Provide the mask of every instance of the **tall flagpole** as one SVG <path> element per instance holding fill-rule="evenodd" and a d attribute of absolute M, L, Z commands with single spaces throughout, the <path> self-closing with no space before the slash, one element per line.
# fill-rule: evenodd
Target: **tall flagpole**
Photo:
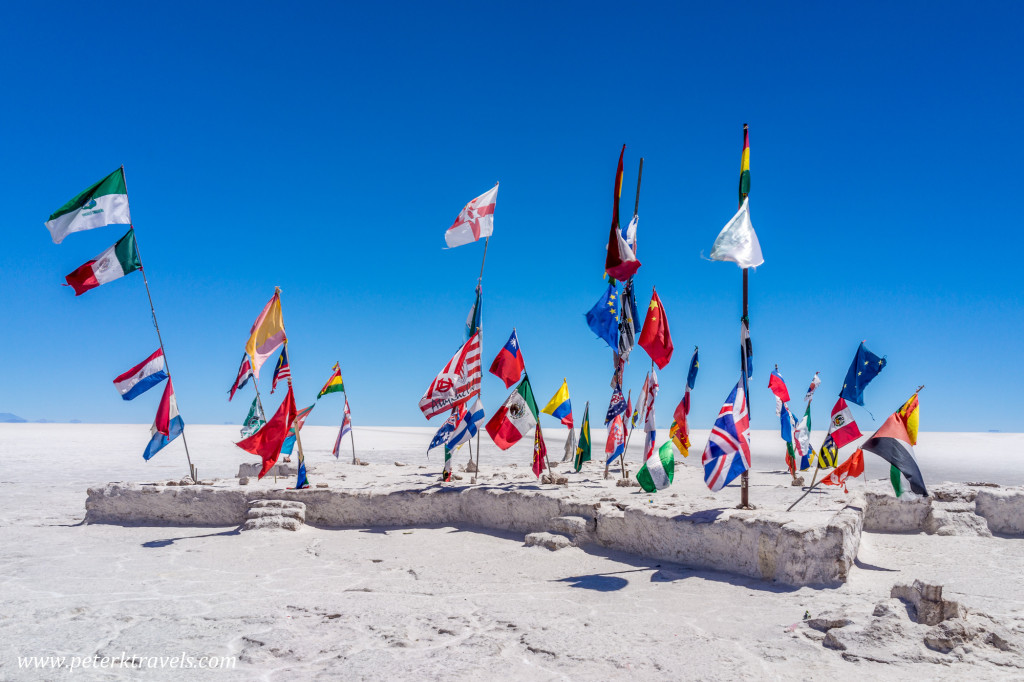
<path fill-rule="evenodd" d="M 749 421 L 751 411 L 749 398 L 747 366 L 748 364 L 746 338 L 741 338 L 741 370 L 744 395 Z M 744 327 L 749 336 L 748 295 L 748 268 L 742 268 L 742 302 L 741 335 Z M 741 476 L 741 502 L 738 508 L 750 509 L 749 498 L 749 470 L 744 470 Z M 743 127 L 744 133 L 744 149 L 747 148 L 748 124 L 744 123 Z M 743 200 L 747 197 L 746 193 L 740 192 L 739 207 L 743 206 Z M 741 175 L 742 173 L 742 161 L 741 163 Z"/>
<path fill-rule="evenodd" d="M 300 430 L 297 425 L 295 429 L 296 440 L 296 444 L 298 448 L 298 468 L 301 469 L 304 464 L 304 454 L 301 441 Z M 289 390 L 294 394 L 291 372 L 290 370 L 287 377 Z M 280 297 L 281 288 L 275 285 L 275 293 Z M 284 342 L 284 349 L 287 350 L 288 345 L 287 336 Z M 307 473 L 307 483 L 308 481 L 308 471 Z M 289 357 L 289 365 L 290 363 L 290 355 Z M 282 314 L 282 321 L 283 319 L 283 312 Z"/>
<path fill-rule="evenodd" d="M 483 345 L 482 340 L 482 278 L 489 241 L 489 236 L 485 238 L 485 243 L 478 280 L 477 290 L 479 299 L 477 314 L 480 320 L 480 322 L 477 332 L 480 337 L 481 367 L 481 375 L 482 373 Z M 480 458 L 481 450 L 480 441 L 481 437 L 480 430 L 478 427 L 477 434 L 476 471 L 475 473 L 470 482 L 475 483 L 480 471 Z M 478 395 L 482 402 L 482 376 Z"/>
<path fill-rule="evenodd" d="M 142 273 L 149 303 L 151 308 L 151 313 L 154 325 L 158 338 L 159 345 L 164 358 L 165 369 L 167 373 L 169 382 L 172 382 L 172 376 L 158 323 L 145 269 L 138 244 L 137 234 L 134 231 L 134 226 L 132 223 L 130 229 L 135 237 L 135 248 L 139 258 L 140 264 L 139 268 Z M 187 440 L 185 434 L 184 421 L 181 434 L 189 467 L 190 475 L 194 483 L 198 483 L 197 471 L 191 460 L 187 444 Z M 125 183 L 125 194 L 127 198 L 127 183 L 123 163 L 121 166 L 122 177 Z"/>
<path fill-rule="evenodd" d="M 352 424 L 349 406 L 347 399 L 347 386 L 344 391 L 345 402 L 342 425 L 344 425 L 346 415 L 349 419 L 350 431 L 349 430 L 353 457 L 352 464 L 354 465 L 358 463 L 354 443 L 354 428 Z M 339 368 L 340 373 L 340 360 L 336 364 Z"/>

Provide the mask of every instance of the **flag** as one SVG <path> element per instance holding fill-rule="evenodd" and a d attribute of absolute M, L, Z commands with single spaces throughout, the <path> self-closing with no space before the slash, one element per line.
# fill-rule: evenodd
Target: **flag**
<path fill-rule="evenodd" d="M 627 227 L 625 234 L 625 241 L 636 256 L 637 253 L 637 239 L 638 219 L 638 215 L 634 214 Z"/>
<path fill-rule="evenodd" d="M 838 454 L 838 449 L 835 444 L 831 435 L 827 435 L 819 451 L 817 465 L 820 468 L 831 468 L 836 466 Z"/>
<path fill-rule="evenodd" d="M 688 435 L 688 431 L 686 424 L 680 425 L 675 419 L 671 425 L 669 431 L 669 440 L 667 444 L 674 444 L 679 452 L 679 453 L 688 458 L 688 451 L 691 445 Z"/>
<path fill-rule="evenodd" d="M 574 456 L 576 447 L 575 432 L 573 428 L 568 428 L 568 435 L 564 447 L 564 455 L 561 461 L 565 463 L 571 462 Z"/>
<path fill-rule="evenodd" d="M 518 382 L 525 368 L 525 364 L 515 329 L 515 327 L 506 344 L 502 347 L 489 368 L 489 372 L 503 380 L 507 389 Z"/>
<path fill-rule="evenodd" d="M 586 320 L 589 328 L 600 338 L 604 340 L 613 350 L 618 351 L 618 327 L 619 313 L 618 294 L 615 286 L 610 283 L 606 291 L 592 309 L 586 313 Z"/>
<path fill-rule="evenodd" d="M 290 386 L 285 397 L 274 416 L 255 433 L 236 444 L 242 449 L 260 457 L 264 462 L 257 479 L 262 478 L 276 463 L 284 441 L 288 434 L 296 415 L 296 408 L 292 389 Z"/>
<path fill-rule="evenodd" d="M 308 481 L 304 459 L 299 461 L 298 465 L 297 480 L 295 489 L 306 489 L 310 487 L 309 481 Z"/>
<path fill-rule="evenodd" d="M 840 396 L 832 409 L 830 426 L 828 432 L 832 436 L 836 449 L 840 448 L 862 436 L 849 407 L 844 399 Z"/>
<path fill-rule="evenodd" d="M 578 444 L 575 451 L 574 460 L 574 472 L 579 473 L 584 462 L 591 461 L 591 438 L 589 416 L 589 404 L 587 402 L 581 426 L 581 430 Z"/>
<path fill-rule="evenodd" d="M 764 261 L 758 239 L 751 222 L 749 212 L 749 198 L 744 198 L 738 211 L 734 216 L 723 228 L 714 242 L 710 256 L 711 260 L 735 262 L 738 266 L 744 269 L 761 265 Z"/>
<path fill-rule="evenodd" d="M 626 409 L 624 413 L 624 428 L 628 436 L 630 428 L 627 422 L 630 418 L 633 413 L 633 409 L 631 399 L 631 388 L 627 395 Z"/>
<path fill-rule="evenodd" d="M 444 445 L 448 443 L 455 428 L 461 418 L 460 410 L 456 407 L 435 434 L 427 448 L 428 451 L 440 445 Z M 339 443 L 341 436 L 339 432 Z"/>
<path fill-rule="evenodd" d="M 809 401 L 812 400 L 813 395 L 816 390 L 821 382 L 818 371 L 816 372 L 810 384 L 805 396 L 805 401 Z"/>
<path fill-rule="evenodd" d="M 290 368 L 287 351 L 287 343 L 285 343 L 278 358 L 272 379 L 272 384 L 271 395 L 274 391 L 279 381 L 287 380 L 291 377 Z"/>
<path fill-rule="evenodd" d="M 286 336 L 282 314 L 279 292 L 275 291 L 272 297 L 265 306 L 251 328 L 250 338 L 247 342 L 246 350 L 251 359 L 253 375 L 258 379 L 261 367 L 274 351 L 286 342 Z"/>
<path fill-rule="evenodd" d="M 780 435 L 786 444 L 786 460 L 787 468 L 792 475 L 795 476 L 796 470 L 795 449 L 793 443 L 793 419 L 787 404 L 783 403 L 779 408 L 780 426 Z"/>
<path fill-rule="evenodd" d="M 507 450 L 529 432 L 538 422 L 538 410 L 529 380 L 527 375 L 485 426 L 494 443 L 502 450 Z"/>
<path fill-rule="evenodd" d="M 442 481 L 449 482 L 452 480 L 452 459 L 451 455 L 452 451 L 446 444 L 444 451 L 445 458 L 442 473 Z"/>
<path fill-rule="evenodd" d="M 338 392 L 344 392 L 345 388 L 340 370 L 340 366 L 337 362 L 332 369 L 332 373 L 318 394 L 317 400 L 328 394 Z"/>
<path fill-rule="evenodd" d="M 253 376 L 248 354 L 246 352 L 241 363 L 235 380 L 229 393 L 229 403 L 237 391 L 244 387 L 247 383 L 249 379 Z"/>
<path fill-rule="evenodd" d="M 687 388 L 692 390 L 694 387 L 699 368 L 698 349 L 696 346 L 693 354 L 687 376 Z"/>
<path fill-rule="evenodd" d="M 893 470 L 891 478 L 897 497 L 903 492 L 899 474 L 908 480 L 912 491 L 919 495 L 927 496 L 928 494 L 922 474 L 915 457 L 913 446 L 916 442 L 918 425 L 918 395 L 916 392 L 901 408 L 891 415 L 881 427 L 862 445 L 863 449 L 878 455 L 889 462 Z"/>
<path fill-rule="evenodd" d="M 573 427 L 573 419 L 569 392 L 567 386 L 567 380 L 563 379 L 563 384 L 543 409 L 542 412 L 550 415 L 560 420 L 562 424 L 568 426 L 571 430 Z"/>
<path fill-rule="evenodd" d="M 666 314 L 662 302 L 655 289 L 653 289 L 651 299 L 638 344 L 647 352 L 659 369 L 663 369 L 669 363 L 674 349 Z"/>
<path fill-rule="evenodd" d="M 95 258 L 87 262 L 65 277 L 68 286 L 73 287 L 76 297 L 91 289 L 118 279 L 141 268 L 141 263 L 136 246 L 134 232 L 131 228 L 122 238 Z"/>
<path fill-rule="evenodd" d="M 732 390 L 722 407 L 712 430 L 702 458 L 705 484 L 716 493 L 751 466 L 749 438 L 750 434 L 749 417 L 744 388 L 741 381 Z"/>
<path fill-rule="evenodd" d="M 790 399 L 787 386 L 778 371 L 777 366 L 771 373 L 768 387 L 776 397 L 777 402 L 777 406 L 781 403 L 788 403 Z"/>
<path fill-rule="evenodd" d="M 123 168 L 119 168 L 98 182 L 81 192 L 52 214 L 45 224 L 55 244 L 61 243 L 66 236 L 75 232 L 89 230 L 114 224 L 131 224 L 131 220 L 123 172 Z"/>
<path fill-rule="evenodd" d="M 472 307 L 466 321 L 466 328 L 464 341 L 469 339 L 481 329 L 481 318 L 482 314 L 481 305 L 481 287 L 478 283 L 476 290 L 476 296 Z"/>
<path fill-rule="evenodd" d="M 627 280 L 623 288 L 621 303 L 621 312 L 619 325 L 618 350 L 621 360 L 626 361 L 636 343 L 636 334 L 638 327 L 638 316 L 634 292 L 633 282 L 632 278 Z"/>
<path fill-rule="evenodd" d="M 846 400 L 862 406 L 864 405 L 863 392 L 865 388 L 873 378 L 879 374 L 886 364 L 886 359 L 878 356 L 867 349 L 862 341 L 858 348 L 854 359 L 847 373 L 840 396 Z"/>
<path fill-rule="evenodd" d="M 618 415 L 622 414 L 626 408 L 626 402 L 619 389 L 615 389 L 612 394 L 607 412 L 606 414 L 605 425 L 606 426 Z"/>
<path fill-rule="evenodd" d="M 540 477 L 547 459 L 546 445 L 542 435 L 541 425 L 538 420 L 536 424 L 532 466 L 532 470 L 537 478 Z"/>
<path fill-rule="evenodd" d="M 249 411 L 243 423 L 240 433 L 243 438 L 249 437 L 257 431 L 267 422 L 259 400 L 258 396 L 254 398 Z"/>
<path fill-rule="evenodd" d="M 810 443 L 811 417 L 810 403 L 807 403 L 805 413 L 800 420 L 795 422 L 792 437 L 788 444 L 788 454 L 794 464 L 799 457 L 799 469 L 803 471 L 809 468 L 811 463 L 810 457 L 813 453 L 813 449 Z"/>
<path fill-rule="evenodd" d="M 352 429 L 349 405 L 346 394 L 343 421 L 340 427 L 332 453 L 337 459 L 340 454 L 340 444 L 342 439 L 346 434 L 350 433 Z"/>
<path fill-rule="evenodd" d="M 635 429 L 642 413 L 645 413 L 645 406 L 648 396 L 650 384 L 650 371 L 645 375 L 645 379 L 635 408 L 631 418 L 631 428 Z"/>
<path fill-rule="evenodd" d="M 749 132 L 745 123 L 744 128 L 744 133 L 743 150 L 741 156 L 741 171 L 739 181 L 739 202 L 742 203 L 750 191 L 749 151 Z"/>
<path fill-rule="evenodd" d="M 481 374 L 481 357 L 480 332 L 478 331 L 457 352 L 434 379 L 419 402 L 419 407 L 428 420 L 439 414 L 446 412 L 467 402 L 480 392 Z"/>
<path fill-rule="evenodd" d="M 297 411 L 291 427 L 281 447 L 280 455 L 290 456 L 292 452 L 297 439 L 297 431 L 301 430 L 305 420 L 315 405 L 315 404 Z"/>
<path fill-rule="evenodd" d="M 752 345 L 749 332 L 749 320 L 744 317 L 741 321 L 741 367 L 745 369 L 745 377 L 748 379 L 753 376 L 753 354 Z"/>
<path fill-rule="evenodd" d="M 168 377 L 162 347 L 140 363 L 112 380 L 123 400 L 131 400 L 155 386 Z"/>
<path fill-rule="evenodd" d="M 842 486 L 845 493 L 848 492 L 846 485 L 846 480 L 850 477 L 859 477 L 864 471 L 863 449 L 858 448 L 851 456 L 834 470 L 826 476 L 822 478 L 821 483 L 827 485 Z"/>
<path fill-rule="evenodd" d="M 671 443 L 667 442 L 659 450 L 657 454 L 647 458 L 637 474 L 636 478 L 641 488 L 649 493 L 660 491 L 670 486 L 674 477 L 674 457 L 671 447 Z"/>
<path fill-rule="evenodd" d="M 606 258 L 605 271 L 610 278 L 624 281 L 633 276 L 641 264 L 637 259 L 621 233 L 619 219 L 619 203 L 621 192 L 623 173 L 623 161 L 625 145 L 623 145 L 618 162 L 615 179 L 613 199 L 613 212 Z"/>
<path fill-rule="evenodd" d="M 168 378 L 151 430 L 151 439 L 144 452 L 143 456 L 145 460 L 149 460 L 169 443 L 182 434 L 184 425 L 183 421 L 179 413 L 171 380 Z"/>
<path fill-rule="evenodd" d="M 625 431 L 622 416 L 620 414 L 615 416 L 608 431 L 608 433 L 605 450 L 606 458 L 606 465 L 610 465 L 614 460 L 624 453 L 625 447 Z"/>
<path fill-rule="evenodd" d="M 495 184 L 493 188 L 467 203 L 458 216 L 453 224 L 445 233 L 445 240 L 448 247 L 452 248 L 477 241 L 482 237 L 486 238 L 492 235 L 493 229 L 493 219 L 499 185 Z"/>
<path fill-rule="evenodd" d="M 451 450 L 469 440 L 478 433 L 478 423 L 482 421 L 485 415 L 483 405 L 478 396 L 468 410 L 464 410 L 457 425 L 452 434 L 447 445 Z"/>
<path fill-rule="evenodd" d="M 644 405 L 645 417 L 644 430 L 645 434 L 644 457 L 645 461 L 653 455 L 656 436 L 655 413 L 655 399 L 659 388 L 656 374 L 652 367 L 648 385 L 647 398 Z"/>

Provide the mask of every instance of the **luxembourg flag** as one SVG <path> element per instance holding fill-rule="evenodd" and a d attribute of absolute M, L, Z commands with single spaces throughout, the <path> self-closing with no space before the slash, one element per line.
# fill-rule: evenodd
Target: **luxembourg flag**
<path fill-rule="evenodd" d="M 184 425 L 179 413 L 171 381 L 169 377 L 151 430 L 152 437 L 143 454 L 144 459 L 148 461 L 169 443 L 182 434 Z"/>
<path fill-rule="evenodd" d="M 114 379 L 113 383 L 124 400 L 131 400 L 168 378 L 165 366 L 165 361 L 162 349 L 159 349 L 146 359 L 134 367 Z"/>
<path fill-rule="evenodd" d="M 502 379 L 508 389 L 518 382 L 525 368 L 525 363 L 521 352 L 515 328 L 513 332 L 492 363 L 489 372 Z"/>

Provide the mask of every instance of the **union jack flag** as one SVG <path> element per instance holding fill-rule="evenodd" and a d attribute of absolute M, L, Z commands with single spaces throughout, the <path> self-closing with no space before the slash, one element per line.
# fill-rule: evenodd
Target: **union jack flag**
<path fill-rule="evenodd" d="M 434 379 L 419 402 L 419 407 L 428 420 L 439 414 L 449 411 L 466 403 L 480 392 L 481 374 L 481 355 L 480 334 L 478 331 L 465 343 Z"/>
<path fill-rule="evenodd" d="M 290 365 L 287 353 L 287 343 L 283 347 L 276 364 L 272 380 L 272 386 L 271 393 L 273 393 L 279 381 L 290 379 Z"/>
<path fill-rule="evenodd" d="M 721 409 L 713 428 L 702 458 L 705 483 L 715 493 L 751 467 L 749 412 L 742 381 L 735 386 Z"/>

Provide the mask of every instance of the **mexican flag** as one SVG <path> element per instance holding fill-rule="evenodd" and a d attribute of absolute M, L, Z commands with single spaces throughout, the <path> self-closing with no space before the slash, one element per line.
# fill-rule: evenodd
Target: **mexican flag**
<path fill-rule="evenodd" d="M 141 268 L 141 263 L 136 246 L 134 231 L 130 229 L 125 236 L 98 256 L 79 267 L 65 278 L 68 285 L 74 288 L 76 297 L 89 290 L 120 278 L 129 273 Z"/>
<path fill-rule="evenodd" d="M 649 493 L 664 489 L 671 485 L 674 475 L 674 456 L 672 451 L 671 442 L 668 442 L 658 450 L 657 454 L 649 457 L 637 474 L 637 481 L 644 490 Z"/>
<path fill-rule="evenodd" d="M 539 410 L 536 403 L 528 377 L 526 377 L 486 425 L 486 429 L 494 442 L 501 450 L 506 450 L 528 434 L 533 427 L 538 423 Z"/>
<path fill-rule="evenodd" d="M 59 244 L 69 234 L 115 224 L 131 224 L 128 200 L 123 172 L 123 168 L 119 168 L 108 176 L 81 192 L 52 214 L 45 224 L 51 235 L 54 243 Z"/>

